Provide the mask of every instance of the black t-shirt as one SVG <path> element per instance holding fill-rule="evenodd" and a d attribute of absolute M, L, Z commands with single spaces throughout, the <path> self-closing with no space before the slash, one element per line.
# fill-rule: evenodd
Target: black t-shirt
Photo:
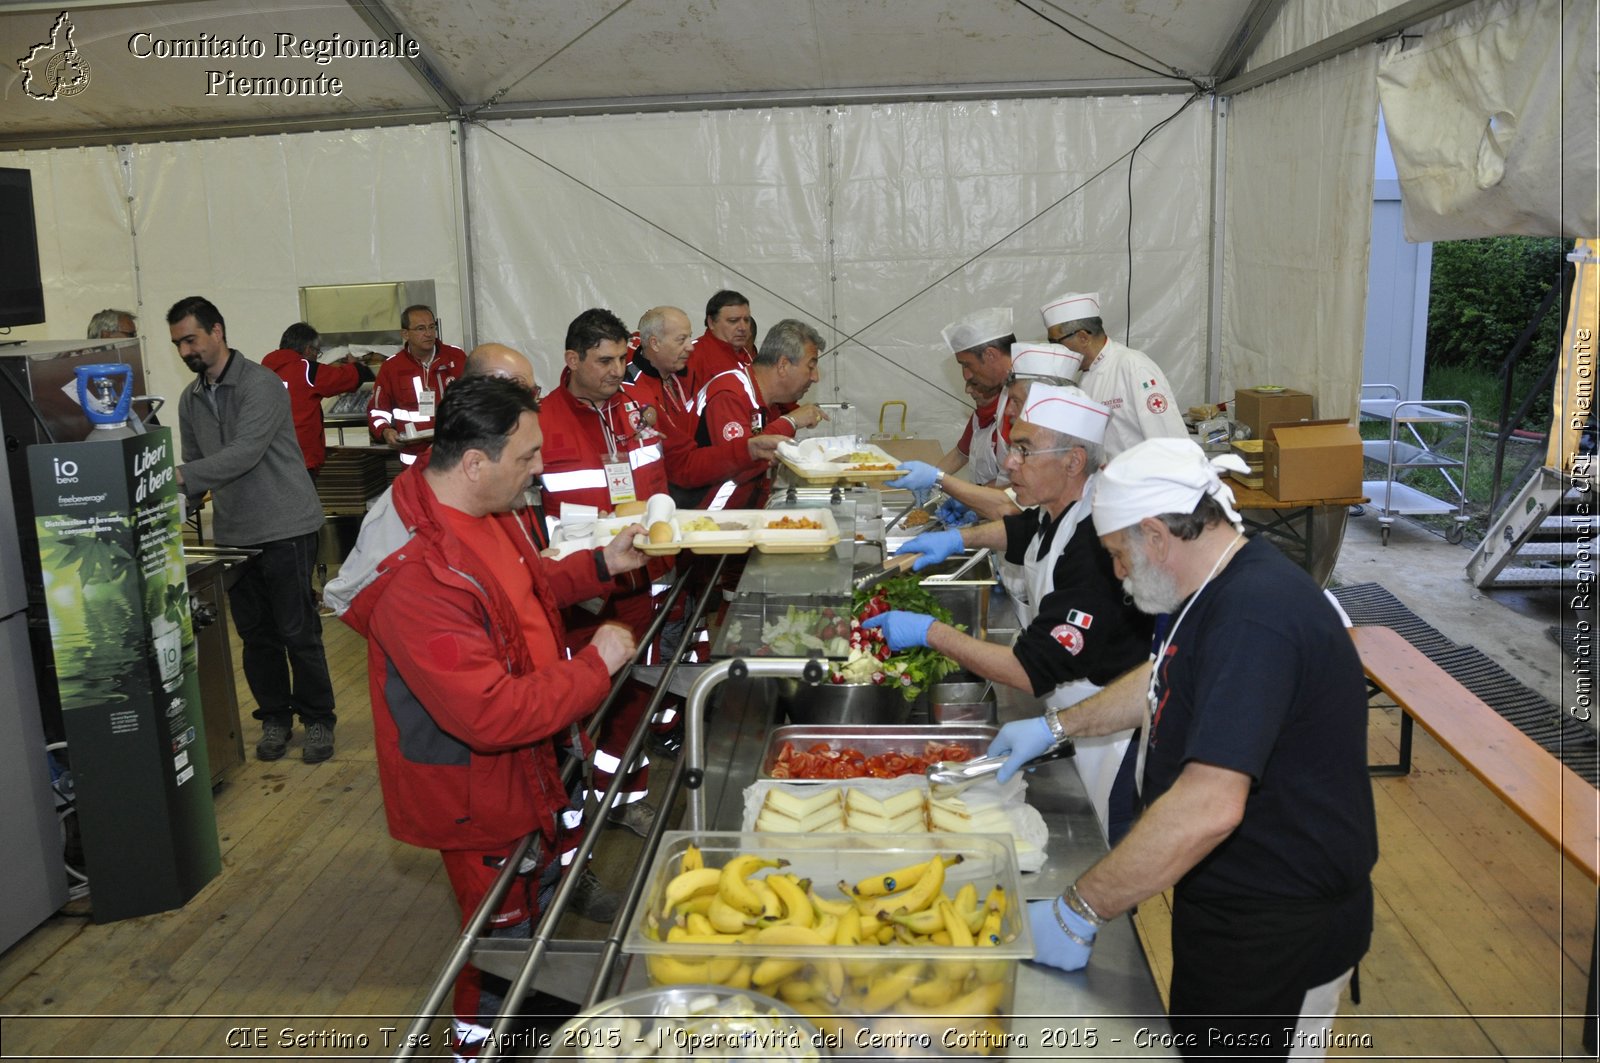
<path fill-rule="evenodd" d="M 1143 796 L 1147 805 L 1171 787 L 1190 759 L 1246 773 L 1254 780 L 1239 827 L 1180 881 L 1178 888 L 1195 898 L 1260 898 L 1292 901 L 1341 898 L 1364 889 L 1377 858 L 1376 817 L 1366 763 L 1367 701 L 1362 667 L 1350 636 L 1319 586 L 1266 541 L 1250 540 L 1193 601 L 1159 667 L 1158 703 L 1147 759 Z"/>
<path fill-rule="evenodd" d="M 1148 659 L 1152 621 L 1128 600 L 1114 571 L 1114 565 L 1087 516 L 1076 527 L 1072 539 L 1055 564 L 1051 591 L 1038 603 L 1034 620 L 1015 643 L 1014 653 L 1027 674 L 1036 697 L 1043 697 L 1061 683 L 1083 679 L 1102 686 Z M 1060 527 L 1039 506 L 1004 519 L 1007 536 L 1005 560 L 1027 567 L 1034 567 Z M 1042 522 L 1046 525 L 1042 540 L 1034 543 Z"/>

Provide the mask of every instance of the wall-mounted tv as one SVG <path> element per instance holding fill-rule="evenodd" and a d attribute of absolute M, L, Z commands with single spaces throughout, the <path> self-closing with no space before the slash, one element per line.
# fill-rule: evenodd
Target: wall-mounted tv
<path fill-rule="evenodd" d="M 0 168 L 0 326 L 28 325 L 45 322 L 45 309 L 38 254 L 37 237 L 32 191 L 31 170 L 15 168 Z"/>

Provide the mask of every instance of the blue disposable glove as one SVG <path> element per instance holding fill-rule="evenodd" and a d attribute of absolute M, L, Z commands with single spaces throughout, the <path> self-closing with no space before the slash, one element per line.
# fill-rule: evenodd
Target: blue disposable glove
<path fill-rule="evenodd" d="M 898 467 L 905 473 L 896 479 L 888 481 L 886 486 L 916 491 L 926 490 L 935 486 L 940 469 L 927 463 L 918 461 L 906 461 Z"/>
<path fill-rule="evenodd" d="M 1035 900 L 1028 902 L 1028 913 L 1034 941 L 1036 962 L 1069 971 L 1080 970 L 1088 964 L 1097 929 L 1063 903 L 1058 904 L 1053 900 Z M 1076 942 L 1063 929 L 1057 918 L 1058 914 L 1075 936 L 1087 944 Z"/>
<path fill-rule="evenodd" d="M 920 571 L 927 567 L 944 561 L 963 550 L 964 544 L 961 533 L 953 529 L 921 533 L 900 546 L 894 554 L 917 553 L 922 555 L 912 564 L 913 571 Z"/>
<path fill-rule="evenodd" d="M 933 616 L 907 611 L 891 610 L 872 617 L 862 622 L 862 628 L 881 630 L 891 651 L 898 653 L 907 649 L 925 647 L 928 630 L 934 621 Z"/>
<path fill-rule="evenodd" d="M 1007 760 L 996 774 L 997 781 L 1003 784 L 1016 774 L 1025 764 L 1051 750 L 1058 743 L 1044 717 L 1040 716 L 1011 722 L 1004 725 L 989 745 L 988 756 L 1006 756 Z"/>
<path fill-rule="evenodd" d="M 934 516 L 948 528 L 962 527 L 977 522 L 979 518 L 975 511 L 953 498 L 947 498 L 936 510 Z"/>

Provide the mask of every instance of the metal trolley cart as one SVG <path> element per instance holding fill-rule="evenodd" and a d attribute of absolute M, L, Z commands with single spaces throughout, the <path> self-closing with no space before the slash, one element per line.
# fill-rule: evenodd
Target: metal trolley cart
<path fill-rule="evenodd" d="M 1472 415 L 1469 403 L 1463 400 L 1403 400 L 1395 384 L 1363 384 L 1359 411 L 1363 421 L 1387 423 L 1388 438 L 1366 440 L 1363 444 L 1363 459 L 1383 469 L 1383 478 L 1363 481 L 1362 490 L 1379 514 L 1382 543 L 1387 545 L 1395 515 L 1452 514 L 1454 523 L 1446 534 L 1447 542 L 1461 543 L 1466 522 L 1466 489 Z M 1439 474 L 1448 489 L 1439 497 L 1401 481 L 1407 471 L 1426 468 Z M 1432 425 L 1431 440 L 1422 430 Z"/>

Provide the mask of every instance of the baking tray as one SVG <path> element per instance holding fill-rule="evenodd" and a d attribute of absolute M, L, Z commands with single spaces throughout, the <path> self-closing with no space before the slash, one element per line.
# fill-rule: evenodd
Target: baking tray
<path fill-rule="evenodd" d="M 759 763 L 757 779 L 773 779 L 770 771 L 784 742 L 789 742 L 802 752 L 821 742 L 834 749 L 848 747 L 856 749 L 868 756 L 891 752 L 921 754 L 927 742 L 960 746 L 970 749 L 976 757 L 983 755 L 998 732 L 996 727 L 973 725 L 918 726 L 848 725 L 785 725 L 771 732 Z M 848 783 L 853 780 L 824 780 L 786 779 L 793 783 Z"/>

